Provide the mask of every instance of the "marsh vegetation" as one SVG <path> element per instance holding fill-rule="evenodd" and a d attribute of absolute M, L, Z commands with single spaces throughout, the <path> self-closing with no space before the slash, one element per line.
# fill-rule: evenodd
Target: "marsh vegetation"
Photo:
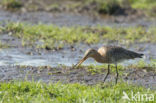
<path fill-rule="evenodd" d="M 8 10 L 9 10 L 13 11 L 22 10 L 23 7 L 26 11 L 38 11 L 42 10 L 52 12 L 60 12 L 64 11 L 81 12 L 79 13 L 85 12 L 99 14 L 118 15 L 129 15 L 134 14 L 132 15 L 139 14 L 139 16 L 141 11 L 142 13 L 140 14 L 146 14 L 151 16 L 155 16 L 156 4 L 155 0 L 64 0 L 60 1 L 52 0 L 51 1 L 47 0 L 27 0 L 29 1 L 23 0 L 2 0 L 0 3 L 2 7 Z M 25 3 L 26 2 L 28 3 Z"/>
<path fill-rule="evenodd" d="M 0 102 L 5 103 L 28 103 L 32 102 L 41 103 L 43 102 L 48 103 L 52 102 L 57 103 L 63 102 L 92 103 L 92 102 L 99 103 L 105 102 L 108 103 L 127 103 L 128 101 L 122 99 L 123 91 L 130 95 L 131 92 L 144 94 L 144 93 L 156 95 L 156 50 L 155 46 L 156 44 L 156 21 L 155 17 L 156 11 L 156 0 L 1 0 L 0 3 L 0 59 Z M 123 63 L 118 65 L 120 79 L 118 85 L 114 85 L 115 69 L 114 65 L 111 65 L 111 75 L 105 83 L 103 83 L 103 79 L 107 71 L 107 64 L 101 64 L 101 65 L 89 60 L 78 68 L 74 68 L 73 65 L 79 61 L 83 55 L 85 50 L 89 48 L 97 48 L 103 45 L 119 45 L 132 50 L 145 54 L 146 58 Z"/>
<path fill-rule="evenodd" d="M 121 44 L 124 43 L 128 44 L 133 43 L 137 43 L 145 42 L 152 43 L 156 43 L 156 29 L 155 27 L 151 27 L 148 29 L 147 29 L 143 27 L 138 27 L 118 28 L 105 26 L 91 27 L 76 26 L 78 27 L 59 27 L 55 25 L 47 25 L 41 24 L 33 25 L 22 23 L 9 23 L 3 28 L 2 32 L 7 32 L 13 36 L 14 36 L 21 39 L 21 44 L 24 46 L 28 45 L 32 45 L 36 44 L 38 48 L 46 48 L 50 49 L 57 48 L 62 48 L 66 45 L 71 45 L 79 43 L 94 44 L 99 42 L 108 41 L 117 41 Z"/>

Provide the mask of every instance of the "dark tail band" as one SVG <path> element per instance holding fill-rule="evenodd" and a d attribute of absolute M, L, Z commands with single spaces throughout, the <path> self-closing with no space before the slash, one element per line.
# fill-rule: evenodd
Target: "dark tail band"
<path fill-rule="evenodd" d="M 143 54 L 139 54 L 139 56 L 137 57 L 141 58 L 145 55 Z"/>

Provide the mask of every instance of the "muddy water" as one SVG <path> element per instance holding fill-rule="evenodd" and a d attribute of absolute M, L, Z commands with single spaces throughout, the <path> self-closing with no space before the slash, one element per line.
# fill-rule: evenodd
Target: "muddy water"
<path fill-rule="evenodd" d="M 8 65 L 21 65 L 38 66 L 49 66 L 56 67 L 60 65 L 72 66 L 72 65 L 77 63 L 83 56 L 86 49 L 87 50 L 89 48 L 93 48 L 97 49 L 97 47 L 101 47 L 103 45 L 99 44 L 90 46 L 83 44 L 83 46 L 80 45 L 75 47 L 75 50 L 72 49 L 67 47 L 61 50 L 57 51 L 47 51 L 43 50 L 37 51 L 37 52 L 32 49 L 28 48 L 22 49 L 24 48 L 12 48 L 4 49 L 0 50 L 0 59 L 1 57 L 0 64 L 1 66 Z M 155 44 L 136 44 L 134 47 L 134 45 L 128 48 L 131 50 L 137 51 L 145 54 L 146 58 L 126 61 L 123 63 L 121 64 L 126 65 L 133 64 L 140 60 L 144 60 L 145 62 L 150 63 L 150 59 L 156 59 Z M 101 64 L 97 63 L 92 59 L 89 59 L 84 62 L 84 65 L 95 64 L 99 65 Z"/>
<path fill-rule="evenodd" d="M 21 50 L 17 50 L 16 48 L 12 48 L 12 49 L 1 50 L 0 53 L 1 58 L 2 58 L 0 62 L 0 65 L 23 65 L 40 66 L 44 66 L 48 65 L 53 67 L 55 66 L 59 66 L 57 65 L 62 64 L 70 66 L 75 63 L 77 58 L 78 58 L 78 55 L 76 55 L 76 52 L 66 51 L 51 52 L 49 53 L 35 54 L 31 55 L 26 53 Z M 74 59 L 72 58 L 75 57 Z"/>

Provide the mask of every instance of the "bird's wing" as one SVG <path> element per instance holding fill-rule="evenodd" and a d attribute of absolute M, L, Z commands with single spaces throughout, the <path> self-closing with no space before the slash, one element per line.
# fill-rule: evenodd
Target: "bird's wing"
<path fill-rule="evenodd" d="M 135 52 L 125 49 L 121 47 L 111 47 L 113 48 L 109 48 L 108 50 L 110 57 L 111 55 L 114 60 L 115 58 L 115 61 L 125 60 L 128 59 L 132 59 L 140 57 L 138 58 L 142 57 L 140 56 L 142 55 Z"/>
<path fill-rule="evenodd" d="M 104 46 L 100 48 L 99 47 L 98 51 L 102 57 L 103 56 L 108 62 L 113 62 L 111 63 L 115 62 L 118 62 L 128 59 L 141 58 L 143 54 L 141 54 L 128 50 L 121 47 L 113 46 Z"/>

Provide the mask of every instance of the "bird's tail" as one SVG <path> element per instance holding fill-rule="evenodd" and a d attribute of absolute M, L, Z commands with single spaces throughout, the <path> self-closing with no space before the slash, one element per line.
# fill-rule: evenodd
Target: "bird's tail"
<path fill-rule="evenodd" d="M 139 59 L 140 58 L 143 58 L 144 54 L 138 54 Z"/>
<path fill-rule="evenodd" d="M 132 51 L 128 51 L 126 52 L 127 54 L 127 58 L 130 59 L 139 58 L 143 58 L 144 54 L 140 53 L 137 53 Z"/>
<path fill-rule="evenodd" d="M 129 55 L 131 59 L 138 58 L 143 58 L 144 54 L 137 53 L 135 52 L 131 51 L 130 50 Z"/>

